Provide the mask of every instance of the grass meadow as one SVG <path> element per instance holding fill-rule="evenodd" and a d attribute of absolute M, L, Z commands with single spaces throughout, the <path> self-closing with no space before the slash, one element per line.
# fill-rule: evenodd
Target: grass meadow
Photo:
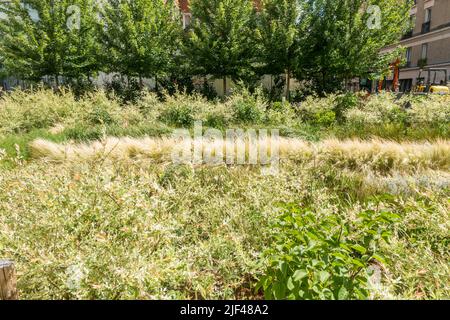
<path fill-rule="evenodd" d="M 450 97 L 446 96 L 395 97 L 387 93 L 369 97 L 362 94 L 347 94 L 308 98 L 300 104 L 268 103 L 261 94 L 239 91 L 224 101 L 208 101 L 199 96 L 177 95 L 160 98 L 149 92 L 133 103 L 125 104 L 101 91 L 77 99 L 69 90 L 57 93 L 42 89 L 31 92 L 17 91 L 0 98 L 0 257 L 15 260 L 21 299 L 436 299 L 450 299 L 450 140 Z M 205 128 L 264 128 L 280 130 L 280 164 L 278 174 L 266 175 L 260 165 L 174 165 L 169 157 L 177 142 L 170 137 L 174 128 L 192 129 L 195 121 L 202 121 Z"/>

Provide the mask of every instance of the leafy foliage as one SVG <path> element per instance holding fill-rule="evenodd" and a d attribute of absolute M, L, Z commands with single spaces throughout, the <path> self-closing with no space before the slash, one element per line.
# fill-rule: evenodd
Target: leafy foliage
<path fill-rule="evenodd" d="M 179 48 L 181 27 L 176 21 L 177 17 L 174 11 L 174 1 L 152 0 L 112 0 L 105 3 L 100 9 L 101 19 L 99 25 L 99 35 L 104 51 L 104 58 L 107 63 L 107 70 L 111 72 L 118 72 L 124 75 L 139 78 L 145 77 L 150 78 L 164 75 L 170 71 L 176 50 Z"/>
<path fill-rule="evenodd" d="M 242 89 L 241 91 L 231 97 L 227 102 L 228 105 L 230 105 L 236 122 L 251 123 L 257 123 L 263 120 L 267 105 L 263 98 L 261 98 L 261 94 L 257 95 L 252 95 L 247 89 Z"/>
<path fill-rule="evenodd" d="M 264 0 L 262 3 L 262 8 L 261 12 L 258 16 L 258 27 L 259 35 L 258 40 L 261 41 L 262 55 L 262 62 L 264 66 L 262 70 L 264 73 L 273 75 L 286 74 L 286 90 L 285 97 L 289 99 L 290 76 L 295 68 L 301 51 L 301 39 L 300 34 L 305 31 L 303 25 L 306 20 L 302 15 L 302 1 L 294 0 Z"/>
<path fill-rule="evenodd" d="M 383 263 L 384 259 L 379 255 L 379 244 L 382 240 L 387 241 L 390 235 L 389 231 L 390 225 L 400 217 L 390 212 L 382 212 L 366 211 L 359 214 L 357 219 L 350 221 L 339 215 L 330 215 L 322 216 L 311 210 L 292 204 L 284 207 L 284 211 L 276 220 L 274 226 L 275 235 L 273 247 L 265 253 L 269 258 L 269 267 L 259 282 L 259 287 L 263 288 L 266 299 L 366 299 L 368 295 L 368 277 L 370 273 L 369 268 L 374 259 Z"/>
<path fill-rule="evenodd" d="M 192 66 L 194 74 L 203 75 L 212 75 L 217 78 L 222 78 L 224 85 L 224 94 L 227 94 L 227 76 L 234 80 L 248 80 L 254 77 L 253 65 L 256 53 L 254 33 L 255 15 L 252 0 L 193 0 L 190 5 L 193 17 L 195 17 L 188 30 L 187 40 L 185 44 L 185 53 Z"/>
<path fill-rule="evenodd" d="M 357 76 L 379 78 L 388 72 L 389 64 L 399 57 L 399 50 L 386 54 L 380 54 L 380 50 L 388 45 L 395 43 L 409 29 L 409 10 L 412 5 L 412 1 L 383 0 L 306 0 L 305 10 L 304 14 L 308 24 L 308 30 L 303 42 L 302 55 L 295 75 L 298 79 L 311 81 L 316 93 L 333 92 L 342 88 L 342 83 Z"/>
<path fill-rule="evenodd" d="M 15 0 L 0 3 L 0 12 L 5 14 L 6 18 L 0 20 L 0 55 L 3 59 L 3 63 L 8 73 L 25 79 L 40 80 L 46 76 L 52 77 L 58 87 L 62 76 L 69 81 L 80 81 L 85 80 L 94 75 L 99 69 L 100 62 L 97 55 L 99 49 L 94 26 L 95 18 L 95 3 L 91 0 L 64 0 L 60 1 L 46 0 Z M 80 12 L 70 9 L 76 6 Z"/>
<path fill-rule="evenodd" d="M 251 0 L 193 0 L 190 4 L 193 20 L 184 34 L 181 29 L 181 19 L 173 1 L 153 0 L 111 0 L 98 3 L 93 0 L 24 0 L 15 0 L 0 3 L 0 11 L 7 16 L 0 21 L 0 59 L 7 73 L 23 79 L 38 81 L 49 78 L 59 87 L 61 81 L 82 92 L 94 86 L 93 80 L 99 71 L 118 73 L 128 82 L 130 78 L 139 78 L 139 85 L 150 84 L 143 80 L 153 78 L 157 91 L 159 82 L 173 94 L 176 87 L 192 91 L 191 75 L 212 76 L 223 80 L 224 93 L 228 93 L 227 80 L 244 81 L 248 87 L 255 88 L 262 75 L 285 76 L 285 97 L 289 98 L 291 77 L 295 77 L 308 90 L 320 95 L 341 90 L 346 79 L 357 77 L 379 78 L 389 72 L 388 65 L 399 56 L 400 49 L 387 54 L 379 54 L 381 48 L 395 43 L 409 27 L 409 15 L 410 1 L 400 3 L 396 0 L 348 0 L 344 1 L 304 0 L 265 0 L 257 5 Z M 368 25 L 376 23 L 379 17 L 380 25 L 373 28 Z M 374 6 L 382 9 L 379 14 L 373 10 Z"/>

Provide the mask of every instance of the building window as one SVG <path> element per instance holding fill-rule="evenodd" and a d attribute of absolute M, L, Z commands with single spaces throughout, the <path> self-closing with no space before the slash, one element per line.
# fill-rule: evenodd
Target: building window
<path fill-rule="evenodd" d="M 422 46 L 421 59 L 427 59 L 428 49 L 428 44 L 423 44 Z"/>
<path fill-rule="evenodd" d="M 410 17 L 410 25 L 412 29 L 414 29 L 416 24 L 416 15 L 414 14 L 413 13 Z"/>
<path fill-rule="evenodd" d="M 183 28 L 185 29 L 190 25 L 192 16 L 191 13 L 184 13 L 182 14 L 183 18 Z"/>
<path fill-rule="evenodd" d="M 412 49 L 410 46 L 408 49 L 407 47 L 406 54 L 406 67 L 410 67 L 411 65 Z"/>
<path fill-rule="evenodd" d="M 420 59 L 419 59 L 417 64 L 419 68 L 423 69 L 427 64 L 428 63 L 427 59 L 428 51 L 428 44 L 423 44 L 421 50 L 421 54 Z"/>
<path fill-rule="evenodd" d="M 430 31 L 431 23 L 431 19 L 432 13 L 431 8 L 429 8 L 425 10 L 425 19 L 423 24 L 422 25 L 422 33 L 426 33 Z"/>
<path fill-rule="evenodd" d="M 409 38 L 413 36 L 415 28 L 416 22 L 416 16 L 415 14 L 411 14 L 410 16 L 409 23 L 409 30 L 404 34 L 403 39 Z"/>
<path fill-rule="evenodd" d="M 431 12 L 432 14 L 431 8 L 429 8 L 425 10 L 425 20 L 424 22 L 426 23 L 431 21 Z"/>

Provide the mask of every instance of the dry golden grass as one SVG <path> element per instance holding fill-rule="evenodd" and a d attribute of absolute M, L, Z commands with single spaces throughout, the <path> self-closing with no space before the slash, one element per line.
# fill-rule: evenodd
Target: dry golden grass
<path fill-rule="evenodd" d="M 278 146 L 280 158 L 301 161 L 311 161 L 331 164 L 337 167 L 343 167 L 352 169 L 361 168 L 367 168 L 385 171 L 395 169 L 402 170 L 418 168 L 425 168 L 437 170 L 450 170 L 450 141 L 444 140 L 424 143 L 404 142 L 400 143 L 391 141 L 374 139 L 369 141 L 328 139 L 317 143 L 311 143 L 300 139 L 280 138 Z M 105 160 L 148 159 L 159 161 L 170 161 L 172 153 L 175 149 L 180 147 L 180 142 L 170 138 L 120 138 L 110 137 L 100 141 L 81 144 L 67 143 L 63 145 L 40 139 L 33 141 L 30 146 L 33 158 L 42 158 L 54 161 L 81 161 L 101 159 Z M 203 151 L 212 150 L 212 156 L 221 151 L 225 158 L 228 149 L 236 153 L 238 149 L 234 143 L 223 143 L 206 140 L 202 141 L 190 141 L 191 152 L 195 144 L 202 144 Z M 260 151 L 265 148 L 270 152 L 272 145 L 269 140 L 256 140 L 255 144 Z M 245 153 L 248 158 L 250 142 L 245 140 Z"/>
<path fill-rule="evenodd" d="M 42 139 L 38 139 L 32 142 L 30 146 L 33 158 L 44 158 L 56 161 L 75 161 L 92 160 L 97 158 L 124 159 L 140 156 L 150 158 L 160 159 L 170 155 L 173 147 L 174 141 L 169 139 L 159 138 L 157 139 L 145 137 L 140 139 L 126 138 L 108 138 L 101 141 L 96 141 L 91 143 L 79 144 L 59 144 L 48 141 Z"/>
<path fill-rule="evenodd" d="M 373 169 L 389 169 L 423 168 L 449 170 L 450 166 L 450 142 L 447 140 L 439 140 L 432 142 L 421 143 L 413 142 L 396 142 L 376 139 L 368 141 L 354 140 L 346 140 L 342 141 L 334 139 L 319 143 L 319 156 L 322 161 L 326 161 L 339 166 L 350 166 L 350 168 L 363 167 L 369 167 Z"/>

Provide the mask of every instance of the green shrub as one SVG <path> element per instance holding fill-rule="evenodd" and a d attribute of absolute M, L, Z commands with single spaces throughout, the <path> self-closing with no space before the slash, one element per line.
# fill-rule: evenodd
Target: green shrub
<path fill-rule="evenodd" d="M 335 101 L 334 112 L 336 116 L 336 118 L 339 122 L 343 122 L 344 120 L 344 115 L 347 110 L 350 109 L 354 108 L 358 106 L 359 100 L 357 95 L 353 93 L 348 93 L 337 96 Z"/>
<path fill-rule="evenodd" d="M 242 89 L 236 93 L 228 99 L 227 103 L 231 108 L 233 115 L 233 117 L 236 122 L 249 123 L 259 123 L 263 119 L 267 106 L 267 102 L 263 99 L 261 94 L 257 92 L 257 93 L 253 95 L 246 89 Z"/>
<path fill-rule="evenodd" d="M 271 110 L 278 111 L 282 111 L 285 104 L 282 102 L 276 101 L 278 102 L 274 102 L 271 107 Z"/>
<path fill-rule="evenodd" d="M 409 117 L 412 124 L 419 126 L 447 126 L 447 129 L 450 123 L 450 98 L 445 96 L 431 95 L 422 99 L 418 99 L 412 102 L 412 108 L 407 111 Z"/>
<path fill-rule="evenodd" d="M 336 114 L 332 111 L 322 111 L 324 112 L 319 112 L 315 114 L 314 115 L 314 124 L 316 124 L 322 126 L 329 126 L 333 124 L 336 120 Z"/>
<path fill-rule="evenodd" d="M 126 83 L 119 75 L 115 75 L 112 80 L 106 83 L 106 89 L 108 96 L 115 99 L 117 97 L 120 99 L 122 103 L 136 103 L 145 93 L 143 89 L 138 80 L 133 78 L 129 78 Z"/>
<path fill-rule="evenodd" d="M 293 127 L 298 123 L 298 119 L 293 108 L 291 104 L 286 102 L 274 102 L 270 108 L 266 112 L 265 122 L 269 124 L 276 125 L 280 126 L 280 125 Z"/>
<path fill-rule="evenodd" d="M 100 107 L 96 107 L 87 114 L 87 118 L 86 118 L 88 122 L 95 125 L 98 124 L 112 124 L 115 122 L 111 114 L 105 109 Z"/>
<path fill-rule="evenodd" d="M 336 116 L 334 110 L 334 105 L 336 97 L 335 95 L 330 95 L 324 98 L 320 98 L 315 96 L 311 96 L 307 97 L 305 101 L 301 103 L 297 110 L 302 121 L 315 125 L 324 126 L 329 126 L 335 122 Z"/>
<path fill-rule="evenodd" d="M 157 113 L 156 116 L 158 105 L 162 104 L 161 103 L 161 102 L 156 94 L 151 92 L 146 91 L 138 101 L 134 105 L 144 116 L 146 118 L 155 119 L 156 121 Z"/>
<path fill-rule="evenodd" d="M 199 120 L 203 121 L 205 126 L 208 127 L 216 128 L 220 129 L 224 129 L 232 122 L 233 116 L 232 112 L 229 110 L 228 106 L 222 103 L 217 103 L 215 104 L 211 104 L 207 107 L 203 108 L 202 112 L 199 116 Z"/>
<path fill-rule="evenodd" d="M 217 114 L 211 113 L 207 115 L 205 123 L 205 126 L 215 128 L 225 128 L 228 123 L 228 120 L 226 116 L 222 114 Z"/>
<path fill-rule="evenodd" d="M 234 113 L 234 117 L 238 122 L 251 123 L 259 122 L 262 118 L 263 113 L 251 102 L 247 101 L 238 101 L 233 105 Z"/>
<path fill-rule="evenodd" d="M 25 133 L 32 131 L 34 129 L 40 129 L 47 128 L 61 121 L 74 112 L 76 105 L 76 101 L 74 95 L 70 92 L 63 91 L 57 94 L 50 90 L 39 89 L 33 92 L 27 91 L 23 91 L 17 90 L 4 95 L 0 99 L 0 134 Z"/>
<path fill-rule="evenodd" d="M 166 95 L 160 100 L 156 94 L 144 92 L 140 99 L 133 103 L 126 104 L 102 91 L 89 92 L 77 98 L 72 92 L 63 90 L 57 93 L 51 90 L 16 91 L 4 94 L 0 99 L 0 136 L 15 134 L 27 134 L 35 130 L 43 129 L 55 133 L 69 129 L 69 137 L 99 137 L 98 126 L 104 126 L 107 132 L 127 133 L 152 132 L 149 127 L 190 127 L 196 120 L 202 120 L 205 126 L 223 129 L 232 124 L 275 127 L 290 136 L 303 136 L 311 130 L 315 137 L 320 133 L 320 137 L 335 136 L 340 138 L 353 137 L 369 138 L 374 136 L 391 139 L 402 139 L 407 137 L 413 140 L 443 138 L 448 138 L 450 131 L 450 99 L 445 96 L 428 96 L 424 97 L 408 96 L 398 99 L 393 94 L 385 93 L 369 96 L 358 94 L 329 95 L 323 98 L 309 96 L 300 104 L 294 105 L 284 102 L 274 102 L 271 106 L 259 92 L 253 93 L 241 88 L 224 102 L 210 101 L 198 94 L 189 95 L 178 92 L 173 95 Z M 88 133 L 79 132 L 79 128 L 90 128 Z M 404 108 L 407 101 L 410 108 Z"/>
<path fill-rule="evenodd" d="M 195 119 L 192 110 L 189 105 L 180 104 L 182 105 L 173 105 L 163 111 L 159 118 L 162 121 L 170 125 L 178 127 L 189 127 L 193 125 Z"/>
<path fill-rule="evenodd" d="M 346 220 L 338 215 L 320 215 L 313 211 L 294 205 L 285 205 L 283 212 L 274 223 L 275 237 L 275 242 L 265 254 L 269 259 L 269 265 L 264 276 L 259 280 L 258 288 L 263 288 L 266 299 L 364 299 L 368 297 L 368 280 L 371 262 L 375 260 L 381 261 L 385 260 L 378 254 L 378 248 L 381 240 L 389 240 L 389 227 L 399 216 L 388 212 L 365 211 L 359 214 L 358 218 L 354 220 Z"/>
<path fill-rule="evenodd" d="M 208 115 L 212 115 L 222 113 L 218 109 L 217 105 L 206 100 L 205 98 L 198 94 L 188 95 L 179 92 L 172 96 L 166 95 L 164 98 L 164 102 L 157 105 L 155 109 L 154 113 L 157 114 L 156 119 L 165 123 L 177 127 L 191 127 L 196 120 L 207 121 Z"/>
<path fill-rule="evenodd" d="M 343 116 L 348 124 L 359 126 L 368 126 L 375 125 L 377 126 L 386 124 L 399 123 L 404 120 L 403 116 L 404 112 L 400 103 L 396 103 L 394 94 L 388 93 L 382 93 L 377 95 L 373 95 L 356 108 L 350 108 L 345 111 Z"/>

